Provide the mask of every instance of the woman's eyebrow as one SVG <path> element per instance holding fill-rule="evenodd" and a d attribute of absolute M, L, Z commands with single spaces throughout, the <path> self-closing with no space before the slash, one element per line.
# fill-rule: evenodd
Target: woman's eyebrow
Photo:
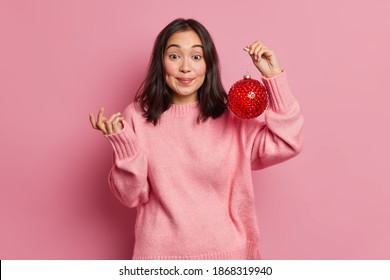
<path fill-rule="evenodd" d="M 175 44 L 169 44 L 171 45 L 167 46 L 166 50 L 172 47 L 182 48 L 179 46 L 181 45 Z M 194 45 L 191 47 L 194 48 L 199 47 L 203 49 L 203 46 L 198 44 Z"/>

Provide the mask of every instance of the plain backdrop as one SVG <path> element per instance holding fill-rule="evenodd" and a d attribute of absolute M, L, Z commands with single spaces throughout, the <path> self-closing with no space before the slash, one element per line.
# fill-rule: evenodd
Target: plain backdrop
<path fill-rule="evenodd" d="M 257 212 L 261 236 L 259 247 L 263 259 L 390 259 L 390 238 L 389 119 L 390 5 L 385 1 L 328 0 L 324 1 L 295 0 L 198 1 L 52 0 L 0 0 L 0 67 L 1 119 L 0 246 L 0 259 L 128 259 L 132 257 L 135 210 L 121 205 L 109 190 L 107 178 L 112 162 L 112 148 L 101 133 L 91 128 L 88 117 L 89 112 L 96 114 L 103 105 L 107 114 L 122 111 L 132 100 L 145 75 L 154 39 L 163 27 L 177 17 L 194 18 L 203 23 L 213 36 L 221 61 L 223 82 L 226 90 L 248 70 L 254 78 L 259 74 L 242 48 L 255 40 L 261 41 L 275 51 L 286 73 L 293 93 L 299 101 L 305 117 L 304 135 L 305 139 L 304 149 L 299 156 L 281 164 L 253 173 Z"/>

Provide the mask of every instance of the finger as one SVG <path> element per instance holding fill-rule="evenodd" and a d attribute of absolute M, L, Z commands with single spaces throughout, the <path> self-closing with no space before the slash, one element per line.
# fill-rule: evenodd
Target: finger
<path fill-rule="evenodd" d="M 114 133 L 120 133 L 123 128 L 123 123 L 122 125 L 123 117 L 117 116 L 119 117 L 116 117 L 112 123 Z"/>
<path fill-rule="evenodd" d="M 249 54 L 253 55 L 255 50 L 258 45 L 261 45 L 259 41 L 254 41 L 256 42 L 253 42 L 250 46 Z"/>
<path fill-rule="evenodd" d="M 94 117 L 92 113 L 90 113 L 89 116 L 90 122 L 93 128 L 96 129 L 97 129 L 96 124 L 95 118 Z"/>
<path fill-rule="evenodd" d="M 100 119 L 96 124 L 97 128 L 103 132 L 103 134 L 107 134 L 107 132 L 105 118 L 100 117 Z"/>
<path fill-rule="evenodd" d="M 260 46 L 260 48 L 263 47 L 263 43 L 259 42 L 260 41 L 255 41 L 251 46 L 251 53 L 252 55 L 256 53 L 256 51 Z"/>
<path fill-rule="evenodd" d="M 252 44 L 250 45 L 249 45 L 243 48 L 244 52 L 245 50 L 251 58 L 252 60 L 256 60 L 254 59 L 253 50 L 253 44 Z"/>
<path fill-rule="evenodd" d="M 112 115 L 111 115 L 109 119 L 104 121 L 105 122 L 108 134 L 112 134 L 113 132 L 113 127 L 112 123 L 114 119 L 120 115 L 122 113 L 117 113 Z"/>
<path fill-rule="evenodd" d="M 104 110 L 104 109 L 105 108 L 101 107 L 98 113 L 97 119 L 97 123 L 101 123 L 102 121 Z"/>
<path fill-rule="evenodd" d="M 120 115 L 122 113 L 117 113 L 112 115 L 111 115 L 109 119 L 104 121 L 104 122 L 106 125 L 107 131 L 110 136 L 113 132 L 113 127 L 112 123 L 114 119 Z"/>
<path fill-rule="evenodd" d="M 106 124 L 106 120 L 107 120 L 105 116 L 104 118 L 104 109 L 105 108 L 101 107 L 98 114 L 97 127 L 105 134 L 107 134 Z"/>
<path fill-rule="evenodd" d="M 257 52 L 256 61 L 260 61 L 260 58 L 261 60 L 263 54 L 267 52 L 269 50 L 265 45 L 260 42 L 259 44 L 260 48 L 257 47 L 255 51 L 256 54 Z"/>
<path fill-rule="evenodd" d="M 245 51 L 249 53 L 251 48 L 251 45 L 254 43 L 247 45 L 242 49 Z"/>
<path fill-rule="evenodd" d="M 111 135 L 112 133 L 112 123 L 111 122 L 107 122 L 105 126 L 106 126 L 107 131 L 107 135 Z"/>
<path fill-rule="evenodd" d="M 108 133 L 106 127 L 106 125 L 102 123 L 98 123 L 97 126 L 99 130 L 103 132 L 103 134 L 107 134 Z"/>
<path fill-rule="evenodd" d="M 246 46 L 242 49 L 247 52 L 248 52 L 249 55 L 249 53 L 251 48 L 251 44 Z"/>
<path fill-rule="evenodd" d="M 263 52 L 263 46 L 259 44 L 260 45 L 257 45 L 254 51 L 254 55 L 253 56 L 254 60 L 259 61 Z"/>
<path fill-rule="evenodd" d="M 110 116 L 110 118 L 106 121 L 109 123 L 110 123 L 117 117 L 121 115 L 120 111 L 119 113 L 114 114 Z"/>

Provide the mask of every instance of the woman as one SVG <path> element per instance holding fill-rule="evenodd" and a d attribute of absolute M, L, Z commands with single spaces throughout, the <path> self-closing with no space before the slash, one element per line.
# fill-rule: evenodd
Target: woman
<path fill-rule="evenodd" d="M 302 133 L 303 119 L 298 103 L 290 91 L 286 76 L 274 52 L 258 40 L 244 48 L 261 74 L 261 78 L 269 93 L 269 106 L 265 112 L 265 121 L 239 119 L 227 109 L 227 95 L 221 83 L 218 56 L 212 39 L 205 27 L 195 20 L 178 19 L 165 26 L 156 39 L 147 76 L 134 101 L 124 110 L 123 117 L 119 112 L 105 119 L 102 107 L 96 119 L 90 113 L 90 120 L 93 128 L 100 130 L 110 142 L 114 150 L 114 163 L 109 176 L 109 184 L 116 197 L 128 207 L 137 207 L 137 216 L 135 228 L 135 242 L 133 259 L 260 259 L 258 248 L 259 235 L 255 207 L 251 170 L 260 169 L 286 160 L 296 155 L 301 151 L 303 140 Z"/>

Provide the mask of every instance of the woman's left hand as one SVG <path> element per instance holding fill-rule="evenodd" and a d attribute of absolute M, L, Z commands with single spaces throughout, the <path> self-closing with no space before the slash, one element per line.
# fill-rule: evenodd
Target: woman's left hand
<path fill-rule="evenodd" d="M 254 64 L 261 73 L 261 74 L 267 78 L 273 77 L 281 73 L 282 69 L 278 60 L 274 52 L 263 44 L 261 41 L 256 41 L 251 44 L 244 47 L 244 51 L 247 51 L 251 57 Z"/>

